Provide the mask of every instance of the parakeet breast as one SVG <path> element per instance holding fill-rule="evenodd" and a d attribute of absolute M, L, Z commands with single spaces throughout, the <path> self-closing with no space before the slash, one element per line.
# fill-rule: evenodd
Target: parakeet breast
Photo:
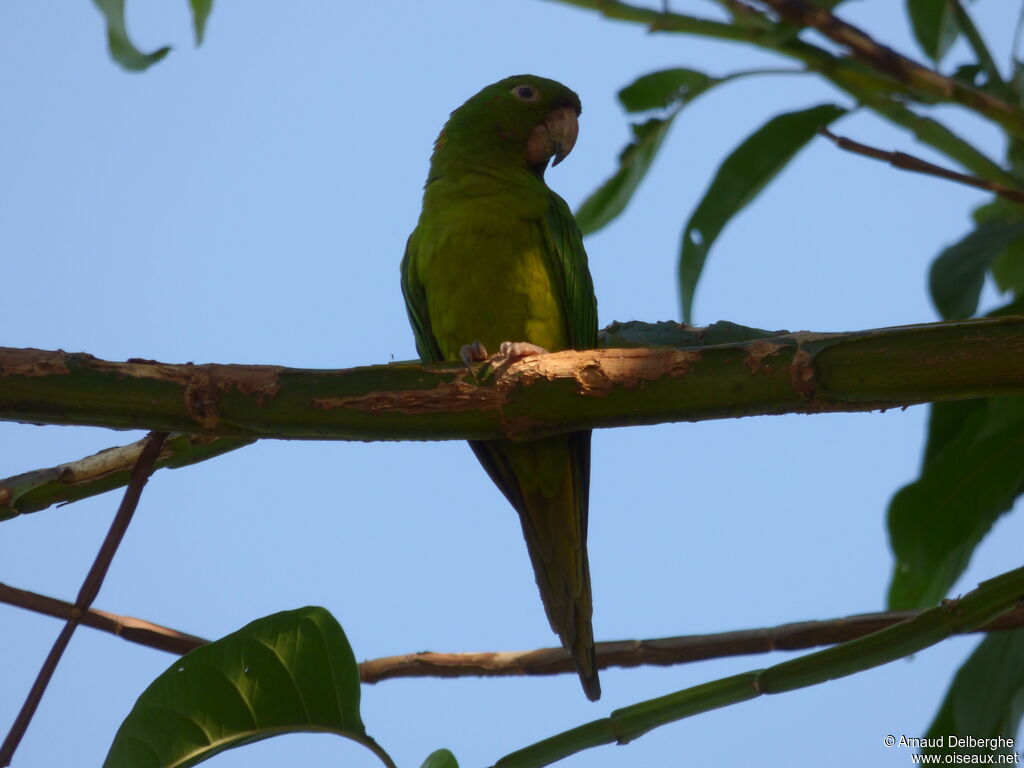
<path fill-rule="evenodd" d="M 457 359 L 461 345 L 479 341 L 493 354 L 503 341 L 527 341 L 553 351 L 569 347 L 568 330 L 561 303 L 553 287 L 542 224 L 547 198 L 530 190 L 489 183 L 486 178 L 436 182 L 425 197 L 425 205 L 417 230 L 417 272 L 425 293 L 433 332 L 445 359 Z"/>

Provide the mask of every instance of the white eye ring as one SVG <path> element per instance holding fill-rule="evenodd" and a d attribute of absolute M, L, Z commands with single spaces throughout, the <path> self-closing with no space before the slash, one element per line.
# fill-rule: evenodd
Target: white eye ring
<path fill-rule="evenodd" d="M 540 93 L 535 87 L 525 84 L 520 84 L 513 87 L 511 91 L 519 100 L 526 102 L 532 102 L 537 101 L 540 97 Z"/>

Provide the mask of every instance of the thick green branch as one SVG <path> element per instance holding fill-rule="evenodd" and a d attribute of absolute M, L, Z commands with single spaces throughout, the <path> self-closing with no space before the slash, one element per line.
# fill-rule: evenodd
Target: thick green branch
<path fill-rule="evenodd" d="M 0 520 L 44 509 L 57 504 L 68 503 L 109 491 L 126 485 L 133 467 L 147 441 L 141 440 L 128 445 L 109 448 L 87 457 L 53 467 L 26 472 L 0 481 Z M 155 465 L 155 469 L 176 468 L 203 461 L 247 445 L 253 441 L 233 438 L 206 438 L 188 435 L 175 435 L 166 441 Z"/>
<path fill-rule="evenodd" d="M 478 381 L 459 364 L 392 364 L 341 370 L 310 370 L 269 366 L 168 364 L 153 362 L 109 362 L 85 354 L 0 348 L 0 419 L 36 423 L 103 426 L 118 429 L 156 429 L 199 435 L 244 438 L 379 440 L 531 438 L 572 430 L 798 412 L 863 411 L 998 394 L 1024 393 L 1024 316 L 873 330 L 843 334 L 796 333 L 736 343 L 665 348 L 615 348 L 532 356 L 494 370 Z"/>

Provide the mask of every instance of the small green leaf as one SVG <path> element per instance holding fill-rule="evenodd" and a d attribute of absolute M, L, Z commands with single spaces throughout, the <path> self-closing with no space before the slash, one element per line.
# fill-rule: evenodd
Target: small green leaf
<path fill-rule="evenodd" d="M 131 71 L 142 71 L 159 61 L 170 51 L 170 47 L 164 47 L 150 53 L 144 53 L 137 49 L 128 37 L 124 15 L 124 0 L 92 0 L 104 16 L 106 23 L 109 53 L 124 68 Z"/>
<path fill-rule="evenodd" d="M 948 247 L 933 261 L 929 276 L 929 285 L 933 302 L 944 320 L 957 320 L 972 316 L 976 310 L 985 275 L 997 256 L 1016 240 L 1024 235 L 1024 220 L 983 222 L 975 230 L 953 245 Z"/>
<path fill-rule="evenodd" d="M 927 56 L 936 62 L 940 61 L 959 35 L 959 30 L 953 0 L 907 0 L 907 12 L 911 22 L 914 34 L 920 46 Z"/>
<path fill-rule="evenodd" d="M 140 696 L 119 729 L 104 763 L 104 768 L 187 768 L 225 750 L 284 733 L 307 731 L 336 733 L 367 746 L 389 766 L 394 764 L 366 732 L 359 713 L 360 687 L 357 663 L 341 627 L 325 608 L 308 607 L 263 617 L 237 631 L 185 655 L 154 680 Z"/>
<path fill-rule="evenodd" d="M 421 768 L 458 768 L 458 764 L 456 759 L 450 751 L 446 749 L 439 749 L 428 756 L 426 760 L 422 764 Z"/>
<path fill-rule="evenodd" d="M 665 108 L 677 102 L 686 103 L 720 81 L 699 71 L 681 68 L 674 68 L 655 72 L 642 76 L 629 85 L 620 90 L 618 94 L 619 101 L 628 112 L 640 112 Z"/>
<path fill-rule="evenodd" d="M 582 203 L 575 215 L 577 224 L 584 235 L 590 234 L 605 226 L 623 211 L 649 168 L 661 145 L 676 114 L 676 112 L 666 118 L 653 118 L 643 123 L 631 125 L 635 139 L 620 153 L 618 170 Z"/>
<path fill-rule="evenodd" d="M 889 592 L 889 608 L 895 610 L 922 608 L 942 599 L 969 563 L 973 551 L 1001 514 L 1011 509 L 1024 484 L 1024 396 L 1006 396 L 946 405 L 933 411 L 926 462 L 918 479 L 897 492 L 889 504 L 888 521 L 890 540 L 896 562 Z"/>
<path fill-rule="evenodd" d="M 814 136 L 818 128 L 830 123 L 847 111 L 829 103 L 810 108 L 775 116 L 742 143 L 724 160 L 700 202 L 687 223 L 682 236 L 679 276 L 684 322 L 691 323 L 693 297 L 710 248 L 727 223 L 749 203 L 793 158 Z"/>
<path fill-rule="evenodd" d="M 966 755 L 1012 754 L 1016 747 L 993 748 L 966 745 L 958 747 L 951 743 L 952 738 L 995 739 L 1001 736 L 1012 744 L 1024 713 L 1024 630 L 1012 630 L 988 634 L 958 671 L 926 736 L 929 740 L 943 737 L 941 748 L 929 748 L 922 751 L 932 754 L 956 753 Z"/>
<path fill-rule="evenodd" d="M 204 38 L 206 25 L 209 16 L 212 9 L 213 0 L 190 0 L 190 4 L 192 13 L 195 39 L 197 46 L 202 44 Z"/>

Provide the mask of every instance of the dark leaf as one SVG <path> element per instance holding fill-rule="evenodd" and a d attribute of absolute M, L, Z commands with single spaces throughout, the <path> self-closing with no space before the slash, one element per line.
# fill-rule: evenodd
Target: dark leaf
<path fill-rule="evenodd" d="M 1003 292 L 1013 292 L 1019 295 L 1024 295 L 1024 237 L 1019 237 L 1012 242 L 993 260 L 991 268 L 992 274 L 998 288 Z"/>
<path fill-rule="evenodd" d="M 625 208 L 637 187 L 645 176 L 672 123 L 676 112 L 666 118 L 654 118 L 640 124 L 631 125 L 635 138 L 621 153 L 619 159 L 619 169 L 593 193 L 583 203 L 574 215 L 582 234 L 587 235 L 597 231 L 618 216 Z"/>
<path fill-rule="evenodd" d="M 825 104 L 775 116 L 749 137 L 723 161 L 709 187 L 686 225 L 682 236 L 679 276 L 684 322 L 690 323 L 694 292 L 712 244 L 731 218 L 744 208 L 793 158 L 814 136 L 818 128 L 830 123 L 847 111 L 835 105 Z"/>
<path fill-rule="evenodd" d="M 1016 751 L 1016 747 L 997 748 L 951 744 L 952 738 L 995 739 L 1001 736 L 1013 743 L 1024 711 L 1024 629 L 988 634 L 958 671 L 926 736 L 929 740 L 942 738 L 942 747 L 931 747 L 922 751 L 933 754 L 985 755 L 996 754 L 1010 755 Z"/>
<path fill-rule="evenodd" d="M 942 58 L 956 39 L 959 31 L 953 0 L 907 0 L 907 10 L 917 42 L 928 57 L 937 62 Z"/>
<path fill-rule="evenodd" d="M 941 600 L 966 567 L 975 548 L 1001 514 L 1009 510 L 1024 486 L 1024 396 L 1006 396 L 943 406 L 933 412 L 926 462 L 918 479 L 901 489 L 892 499 L 888 513 L 889 536 L 896 563 L 889 593 L 889 608 L 895 610 L 922 608 Z"/>
<path fill-rule="evenodd" d="M 961 434 L 969 419 L 976 413 L 987 408 L 987 399 L 982 398 L 934 403 L 930 407 L 923 463 L 923 467 L 927 468 L 957 436 Z"/>
<path fill-rule="evenodd" d="M 147 54 L 140 51 L 134 46 L 127 34 L 124 15 L 124 0 L 93 0 L 103 15 L 106 23 L 109 53 L 124 68 L 131 71 L 142 71 L 160 60 L 170 51 L 170 47 L 164 47 Z"/>
<path fill-rule="evenodd" d="M 618 92 L 619 101 L 628 112 L 640 112 L 665 108 L 677 102 L 686 103 L 720 81 L 701 72 L 688 69 L 677 68 L 658 71 L 642 76 Z"/>
<path fill-rule="evenodd" d="M 304 731 L 331 732 L 366 745 L 388 765 L 392 763 L 366 732 L 359 713 L 360 687 L 357 663 L 341 627 L 324 608 L 308 607 L 263 617 L 233 633 L 184 655 L 153 681 L 140 696 L 115 736 L 103 768 L 184 768 L 197 764 L 222 751 L 283 733 Z"/>
<path fill-rule="evenodd" d="M 929 285 L 933 302 L 944 320 L 958 320 L 972 316 L 976 310 L 985 275 L 997 256 L 1017 239 L 1024 235 L 1024 220 L 983 222 L 972 232 L 955 244 L 945 249 L 932 263 L 929 276 Z"/>
<path fill-rule="evenodd" d="M 979 64 L 969 64 L 957 67 L 954 71 L 953 78 L 962 82 L 972 87 L 978 86 L 978 77 L 985 69 Z"/>

